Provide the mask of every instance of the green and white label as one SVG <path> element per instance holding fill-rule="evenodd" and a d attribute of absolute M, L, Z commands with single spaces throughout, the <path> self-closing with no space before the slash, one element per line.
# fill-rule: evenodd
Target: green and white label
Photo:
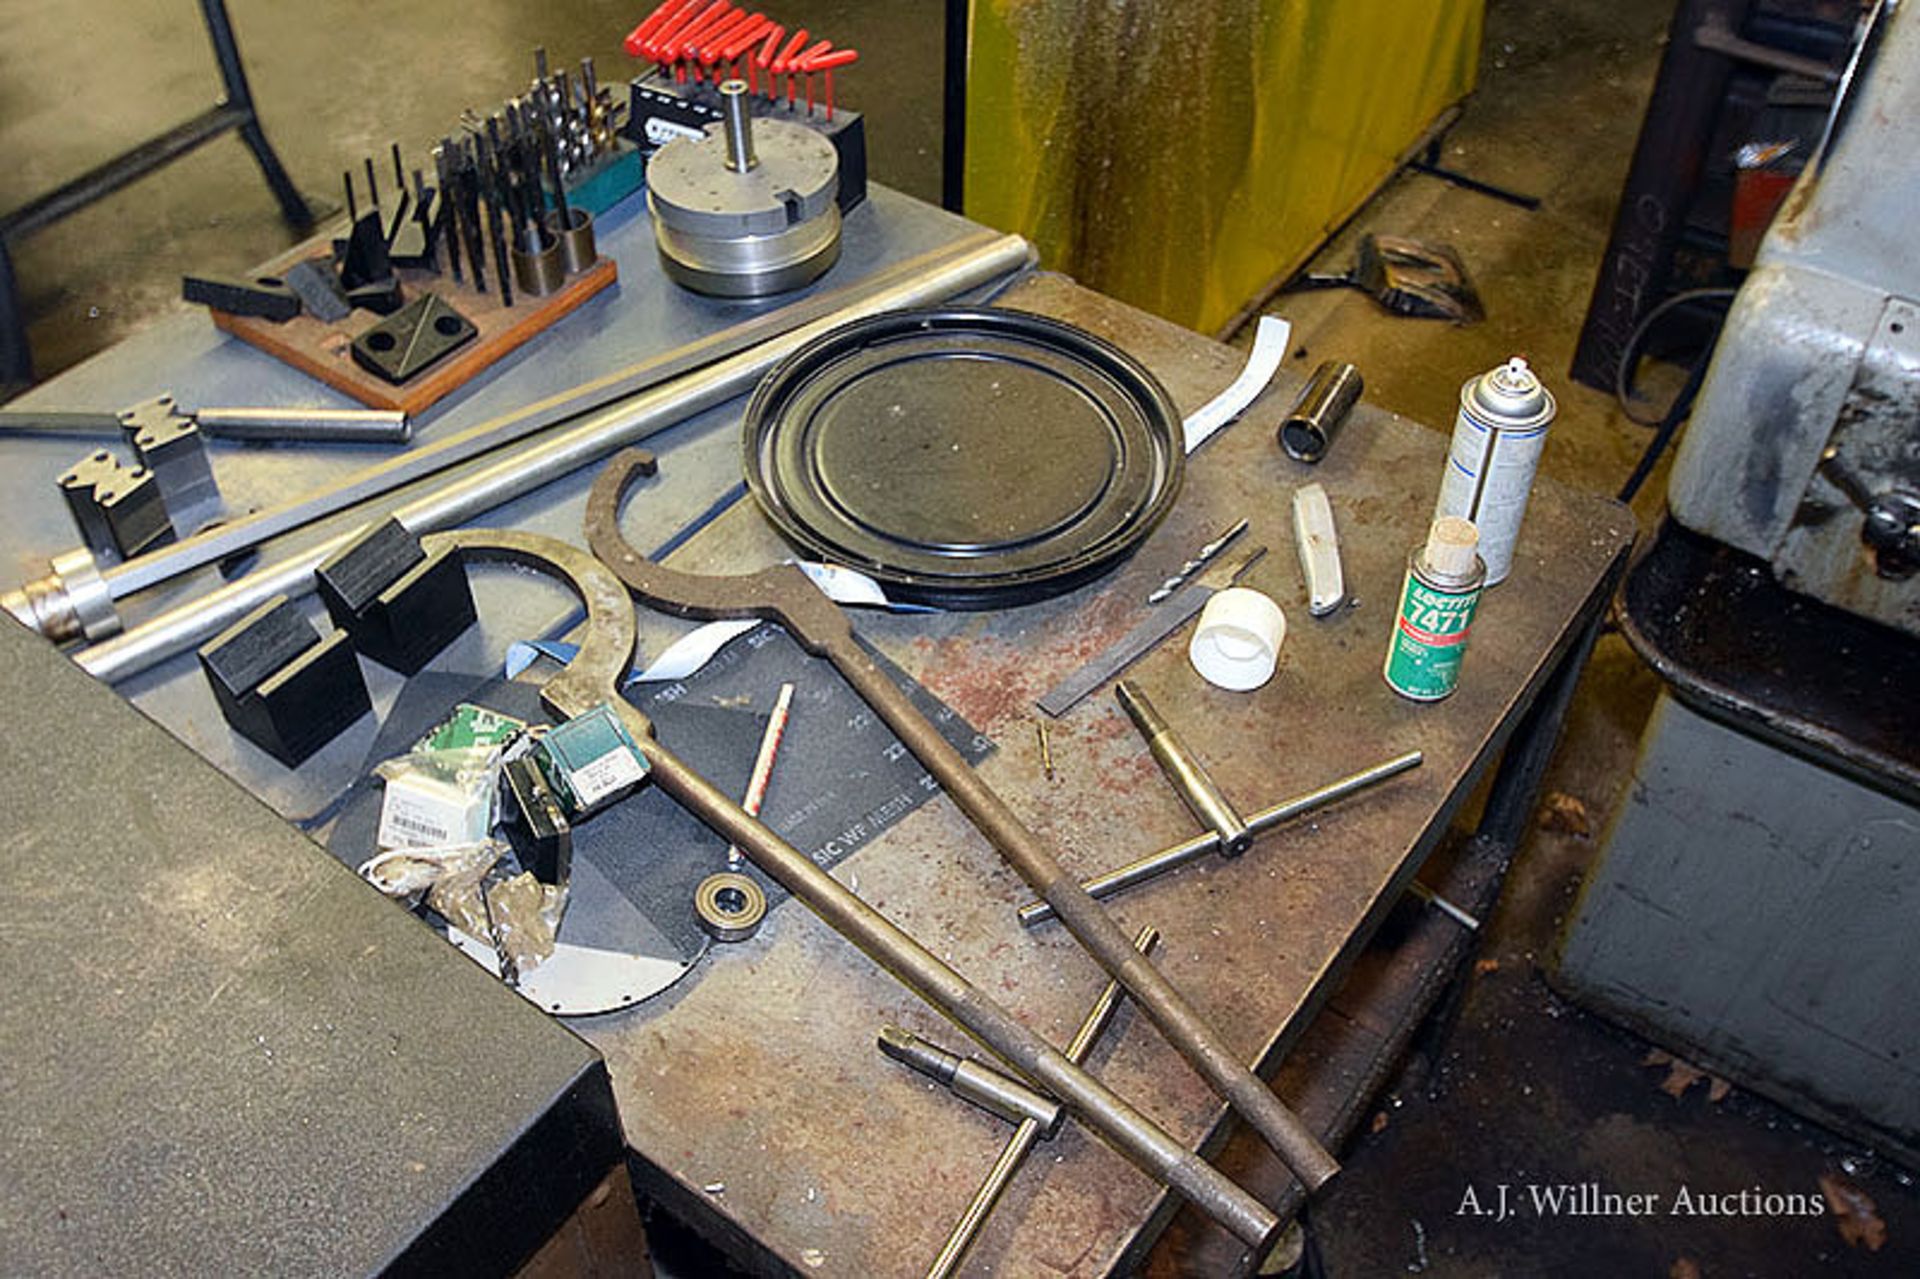
<path fill-rule="evenodd" d="M 1478 585 L 1468 591 L 1446 591 L 1429 586 L 1409 571 L 1405 583 L 1384 669 L 1385 680 L 1396 692 L 1416 700 L 1438 700 L 1450 694 L 1456 686 L 1480 592 Z"/>

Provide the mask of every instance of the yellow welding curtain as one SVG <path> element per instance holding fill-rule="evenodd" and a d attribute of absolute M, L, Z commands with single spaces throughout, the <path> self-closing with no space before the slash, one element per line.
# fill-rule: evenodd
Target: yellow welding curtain
<path fill-rule="evenodd" d="M 978 221 L 1032 238 L 1045 266 L 1188 327 L 1214 332 L 1275 277 L 1298 266 L 1388 175 L 1399 156 L 1475 82 L 1484 0 L 972 0 L 964 211 Z"/>

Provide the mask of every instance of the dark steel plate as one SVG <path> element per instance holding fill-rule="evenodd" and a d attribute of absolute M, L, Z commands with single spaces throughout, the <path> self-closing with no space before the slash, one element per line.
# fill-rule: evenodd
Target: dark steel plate
<path fill-rule="evenodd" d="M 882 582 L 894 598 L 958 609 L 995 608 L 1049 597 L 1092 579 L 1130 554 L 1172 506 L 1184 471 L 1180 414 L 1154 376 L 1119 349 L 1073 326 L 1010 310 L 931 309 L 892 313 L 847 324 L 803 347 L 769 374 L 748 404 L 744 440 L 746 480 L 775 527 L 809 556 L 852 566 Z"/>

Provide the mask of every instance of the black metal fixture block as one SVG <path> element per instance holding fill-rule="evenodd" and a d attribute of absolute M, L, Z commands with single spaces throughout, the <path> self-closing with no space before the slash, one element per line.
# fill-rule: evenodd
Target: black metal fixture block
<path fill-rule="evenodd" d="M 296 767 L 371 710 L 367 687 L 345 632 L 336 632 L 324 638 L 286 596 L 276 596 L 199 650 L 198 657 L 223 715 L 234 730 L 288 767 Z"/>
<path fill-rule="evenodd" d="M 351 636 L 354 646 L 366 657 L 409 676 L 415 673 L 476 621 L 475 607 L 463 564 L 456 552 L 425 553 L 412 533 L 390 518 L 323 563 L 316 571 L 319 593 L 337 627 Z"/>

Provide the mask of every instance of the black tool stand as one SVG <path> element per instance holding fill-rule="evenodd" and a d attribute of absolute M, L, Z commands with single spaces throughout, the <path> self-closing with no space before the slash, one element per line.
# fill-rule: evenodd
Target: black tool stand
<path fill-rule="evenodd" d="M 303 232 L 314 223 L 314 214 L 287 174 L 261 127 L 224 0 L 199 0 L 224 90 L 223 99 L 211 108 L 0 218 L 0 393 L 8 384 L 32 381 L 32 361 L 9 250 L 10 243 L 31 234 L 99 200 L 230 130 L 238 132 L 254 157 L 289 226 Z"/>

